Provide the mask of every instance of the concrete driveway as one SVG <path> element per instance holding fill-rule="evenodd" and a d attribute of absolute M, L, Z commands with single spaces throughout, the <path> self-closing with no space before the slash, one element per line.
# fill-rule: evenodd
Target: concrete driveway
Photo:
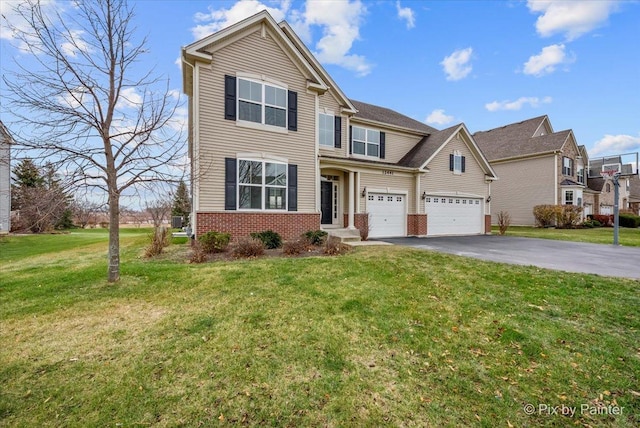
<path fill-rule="evenodd" d="M 597 244 L 492 235 L 473 236 L 418 238 L 387 238 L 379 240 L 390 243 L 498 262 L 521 265 L 533 266 L 570 272 L 598 274 L 608 276 L 640 279 L 640 248 Z"/>

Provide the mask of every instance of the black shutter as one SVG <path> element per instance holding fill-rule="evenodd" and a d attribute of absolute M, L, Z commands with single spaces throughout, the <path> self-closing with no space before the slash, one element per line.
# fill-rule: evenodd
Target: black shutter
<path fill-rule="evenodd" d="M 380 159 L 384 159 L 385 157 L 385 152 L 386 146 L 385 142 L 386 136 L 384 132 L 380 132 L 380 144 L 379 155 Z"/>
<path fill-rule="evenodd" d="M 461 172 L 464 173 L 465 171 L 465 158 L 466 160 L 465 156 L 462 156 L 461 159 Z"/>
<path fill-rule="evenodd" d="M 288 91 L 288 130 L 293 131 L 297 131 L 297 93 L 293 91 Z"/>
<path fill-rule="evenodd" d="M 348 143 L 349 149 L 349 154 L 351 154 L 353 153 L 353 149 L 352 132 L 352 126 L 349 126 L 349 139 Z"/>
<path fill-rule="evenodd" d="M 225 119 L 230 120 L 236 120 L 236 77 L 227 75 L 225 75 Z"/>
<path fill-rule="evenodd" d="M 334 119 L 334 147 L 337 148 L 341 148 L 341 117 L 337 116 Z"/>
<path fill-rule="evenodd" d="M 449 156 L 449 170 L 452 171 L 454 170 L 454 156 L 455 155 L 451 154 Z"/>
<path fill-rule="evenodd" d="M 288 167 L 288 211 L 297 211 L 297 165 L 289 164 Z"/>
<path fill-rule="evenodd" d="M 234 158 L 225 158 L 225 210 L 236 210 L 237 205 L 236 196 L 236 189 L 237 185 L 236 181 L 237 171 L 237 160 Z"/>

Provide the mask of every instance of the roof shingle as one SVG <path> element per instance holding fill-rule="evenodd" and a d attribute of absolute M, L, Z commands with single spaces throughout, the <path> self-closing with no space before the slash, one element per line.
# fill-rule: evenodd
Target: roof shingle
<path fill-rule="evenodd" d="M 362 102 L 350 99 L 350 101 L 359 112 L 354 115 L 354 119 L 360 118 L 364 120 L 370 120 L 404 128 L 413 130 L 426 135 L 437 132 L 437 129 L 431 127 L 421 122 L 390 109 Z"/>

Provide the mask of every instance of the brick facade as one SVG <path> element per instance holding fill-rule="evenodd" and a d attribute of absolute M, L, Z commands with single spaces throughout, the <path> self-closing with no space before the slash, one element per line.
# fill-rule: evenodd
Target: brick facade
<path fill-rule="evenodd" d="M 222 232 L 231 234 L 232 241 L 248 236 L 253 232 L 259 232 L 267 230 L 272 230 L 278 233 L 285 240 L 291 240 L 310 230 L 319 230 L 321 217 L 319 213 L 299 213 L 295 212 L 285 213 L 251 212 L 197 212 L 197 224 L 196 237 L 210 231 Z"/>
<path fill-rule="evenodd" d="M 491 224 L 492 224 L 491 220 L 491 216 L 492 215 L 489 214 L 485 215 L 484 228 L 485 234 L 491 234 Z"/>
<path fill-rule="evenodd" d="M 407 234 L 410 236 L 427 236 L 427 214 L 408 214 L 407 219 Z"/>

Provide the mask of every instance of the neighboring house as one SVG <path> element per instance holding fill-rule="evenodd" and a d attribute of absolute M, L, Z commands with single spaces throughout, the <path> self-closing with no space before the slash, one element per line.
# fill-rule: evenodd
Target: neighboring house
<path fill-rule="evenodd" d="M 10 233 L 9 232 L 11 228 L 10 223 L 11 201 L 11 167 L 10 163 L 11 159 L 11 155 L 10 151 L 13 140 L 3 123 L 0 120 L 0 234 Z"/>
<path fill-rule="evenodd" d="M 477 234 L 490 232 L 490 186 L 497 176 L 463 124 L 440 131 L 392 110 L 349 99 L 337 85 L 286 22 L 277 23 L 264 11 L 183 48 L 182 53 L 184 91 L 189 97 L 189 150 L 192 166 L 193 223 L 196 236 L 211 230 L 230 232 L 235 240 L 252 232 L 271 229 L 290 240 L 309 230 L 369 228 L 370 237 L 418 235 Z"/>
<path fill-rule="evenodd" d="M 640 215 L 640 177 L 637 175 L 630 177 L 629 186 L 629 209 L 635 213 L 635 214 Z"/>
<path fill-rule="evenodd" d="M 532 207 L 539 205 L 577 205 L 594 207 L 593 192 L 586 191 L 586 151 L 578 146 L 572 130 L 554 132 L 548 117 L 545 115 L 486 131 L 473 133 L 473 137 L 500 179 L 492 185 L 492 201 L 493 223 L 497 223 L 496 214 L 504 210 L 511 215 L 511 225 L 536 225 Z"/>
<path fill-rule="evenodd" d="M 638 175 L 632 176 L 634 169 L 631 164 L 624 164 L 621 156 L 609 156 L 588 162 L 589 171 L 588 188 L 595 192 L 594 210 L 593 214 L 609 215 L 614 214 L 615 190 L 613 179 L 609 177 L 601 177 L 600 172 L 604 170 L 613 170 L 620 171 L 623 175 L 618 179 L 619 185 L 619 190 L 618 205 L 619 209 L 630 209 L 631 197 L 631 183 Z"/>

